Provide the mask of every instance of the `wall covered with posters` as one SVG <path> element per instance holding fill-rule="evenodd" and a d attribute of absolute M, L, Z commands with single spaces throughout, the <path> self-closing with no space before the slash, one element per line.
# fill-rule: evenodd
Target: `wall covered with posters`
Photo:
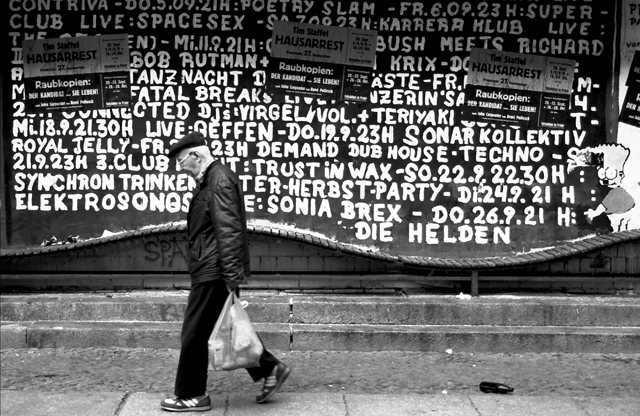
<path fill-rule="evenodd" d="M 632 62 L 640 43 L 640 3 L 633 1 L 457 1 L 399 2 L 395 1 L 161 0 L 7 0 L 3 5 L 5 64 L 2 68 L 2 246 L 37 245 L 54 235 L 63 240 L 70 234 L 86 238 L 184 220 L 194 184 L 164 153 L 172 141 L 195 129 L 208 137 L 213 154 L 232 167 L 241 177 L 250 221 L 322 235 L 333 240 L 388 253 L 437 257 L 482 257 L 525 252 L 596 234 L 640 228 L 640 147 L 638 143 L 640 68 Z"/>

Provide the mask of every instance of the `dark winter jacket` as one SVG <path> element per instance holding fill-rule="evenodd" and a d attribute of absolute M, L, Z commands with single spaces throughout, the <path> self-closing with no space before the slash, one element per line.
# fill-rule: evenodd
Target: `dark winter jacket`
<path fill-rule="evenodd" d="M 191 278 L 192 285 L 200 282 L 221 279 L 226 283 L 235 286 L 245 282 L 250 273 L 246 218 L 242 189 L 237 174 L 217 160 L 208 167 L 199 187 L 194 193 L 187 218 L 188 236 L 188 267 Z"/>

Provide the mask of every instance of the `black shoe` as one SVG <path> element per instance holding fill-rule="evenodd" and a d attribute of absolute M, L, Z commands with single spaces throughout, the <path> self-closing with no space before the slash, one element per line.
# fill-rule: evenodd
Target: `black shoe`
<path fill-rule="evenodd" d="M 510 393 L 514 391 L 514 388 L 508 386 L 502 383 L 484 381 L 479 384 L 480 390 L 485 393 L 498 393 L 502 394 L 506 393 Z"/>
<path fill-rule="evenodd" d="M 265 381 L 261 394 L 256 397 L 256 403 L 264 403 L 268 401 L 280 388 L 290 375 L 291 369 L 283 363 L 278 363 L 275 368 L 275 378 L 276 380 L 274 384 L 267 384 L 267 378 Z"/>
<path fill-rule="evenodd" d="M 186 399 L 172 398 L 163 400 L 161 403 L 161 408 L 168 411 L 179 412 L 187 412 L 206 411 L 211 409 L 211 401 L 209 396 L 206 394 L 203 396 Z"/>

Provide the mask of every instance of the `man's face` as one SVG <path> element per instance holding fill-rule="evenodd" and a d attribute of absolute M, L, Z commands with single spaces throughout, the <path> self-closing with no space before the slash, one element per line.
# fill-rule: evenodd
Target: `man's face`
<path fill-rule="evenodd" d="M 197 153 L 190 148 L 181 150 L 176 156 L 177 170 L 182 170 L 186 171 L 189 175 L 195 178 L 199 174 L 201 169 L 200 164 L 200 159 Z"/>

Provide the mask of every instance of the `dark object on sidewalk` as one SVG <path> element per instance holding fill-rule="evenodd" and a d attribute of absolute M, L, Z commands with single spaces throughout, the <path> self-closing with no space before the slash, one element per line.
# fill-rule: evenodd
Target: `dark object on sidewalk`
<path fill-rule="evenodd" d="M 485 393 L 499 393 L 501 394 L 513 392 L 514 390 L 513 388 L 501 383 L 494 382 L 482 381 L 479 386 L 480 390 Z"/>

